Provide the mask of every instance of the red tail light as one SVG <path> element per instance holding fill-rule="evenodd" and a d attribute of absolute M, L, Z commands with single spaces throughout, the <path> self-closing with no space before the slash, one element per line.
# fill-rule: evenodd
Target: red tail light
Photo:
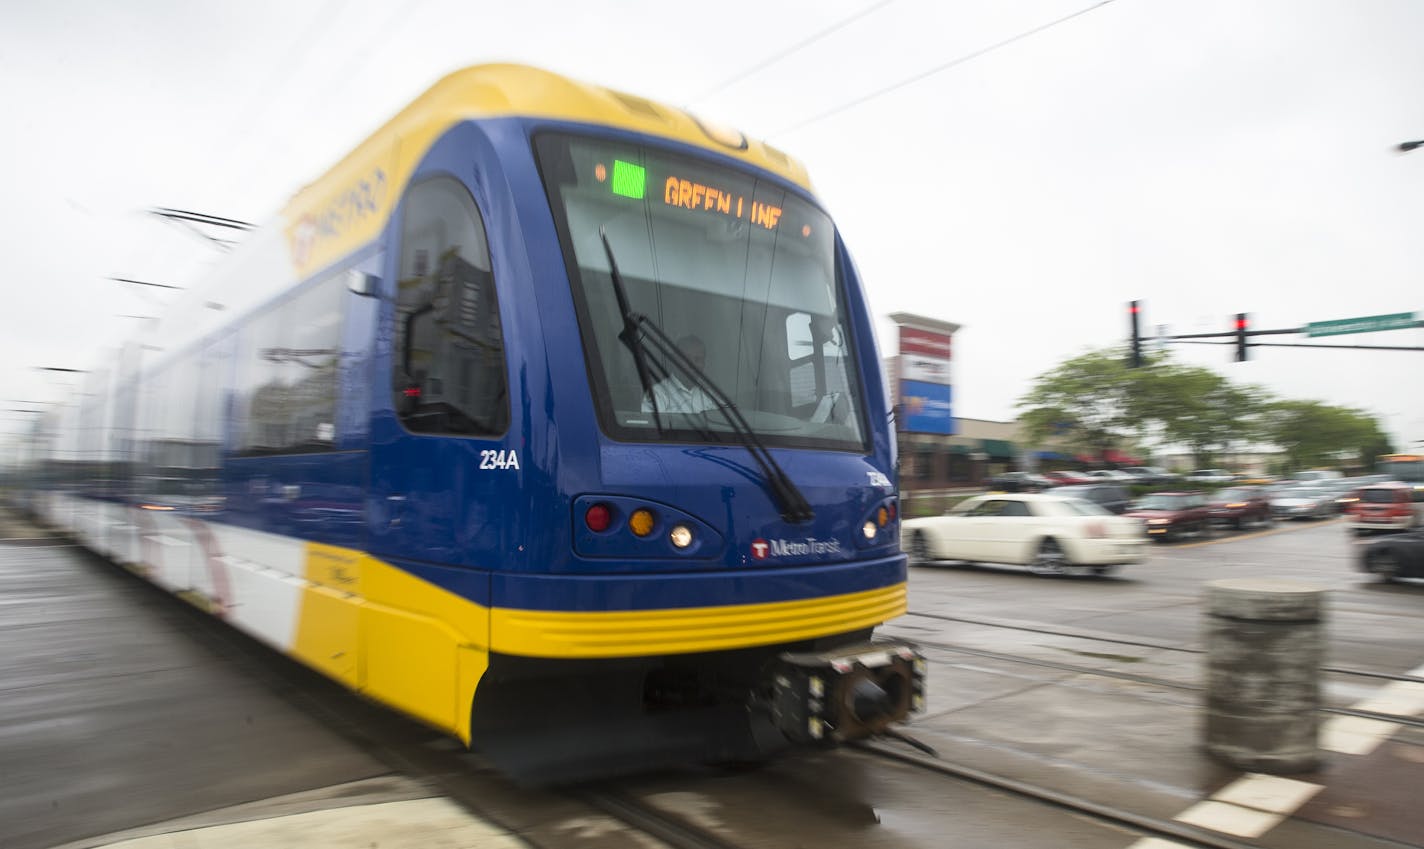
<path fill-rule="evenodd" d="M 596 504 L 588 508 L 585 515 L 585 522 L 588 528 L 595 532 L 601 532 L 607 530 L 612 520 L 612 513 L 608 506 L 601 504 Z"/>

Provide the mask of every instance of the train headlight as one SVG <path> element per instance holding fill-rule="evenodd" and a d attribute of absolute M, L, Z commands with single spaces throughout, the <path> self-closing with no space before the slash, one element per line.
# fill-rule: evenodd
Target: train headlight
<path fill-rule="evenodd" d="M 824 736 L 824 723 L 819 717 L 809 717 L 807 724 L 807 730 L 809 735 L 812 739 L 819 740 Z"/>
<path fill-rule="evenodd" d="M 872 521 L 867 520 L 862 527 L 862 533 L 867 540 L 873 540 L 878 530 L 876 524 Z"/>
<path fill-rule="evenodd" d="M 680 524 L 671 529 L 669 536 L 669 540 L 677 549 L 684 549 L 691 545 L 693 541 L 693 533 L 691 529 L 685 525 Z"/>
<path fill-rule="evenodd" d="M 655 518 L 652 512 L 646 509 L 637 509 L 629 517 L 628 526 L 632 533 L 639 537 L 646 537 L 652 533 L 655 523 Z"/>

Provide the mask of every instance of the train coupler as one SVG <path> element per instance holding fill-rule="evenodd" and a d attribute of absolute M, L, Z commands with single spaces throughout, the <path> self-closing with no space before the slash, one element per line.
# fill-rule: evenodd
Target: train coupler
<path fill-rule="evenodd" d="M 916 646 L 899 641 L 866 643 L 821 653 L 785 653 L 779 656 L 773 679 L 772 716 L 779 730 L 793 742 L 825 745 L 841 743 L 891 732 L 891 726 L 924 709 L 926 662 Z"/>

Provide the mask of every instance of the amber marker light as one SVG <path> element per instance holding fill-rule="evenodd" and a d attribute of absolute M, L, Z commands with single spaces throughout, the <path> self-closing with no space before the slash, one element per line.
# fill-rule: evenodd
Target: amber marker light
<path fill-rule="evenodd" d="M 633 534 L 639 537 L 646 537 L 652 532 L 655 521 L 654 514 L 650 510 L 640 508 L 632 513 L 627 524 Z"/>
<path fill-rule="evenodd" d="M 595 164 L 594 174 L 596 181 L 600 183 L 606 182 L 607 178 L 607 167 L 602 163 Z"/>
<path fill-rule="evenodd" d="M 886 526 L 889 520 L 889 511 L 884 507 L 880 507 L 877 512 L 877 523 L 882 528 Z"/>

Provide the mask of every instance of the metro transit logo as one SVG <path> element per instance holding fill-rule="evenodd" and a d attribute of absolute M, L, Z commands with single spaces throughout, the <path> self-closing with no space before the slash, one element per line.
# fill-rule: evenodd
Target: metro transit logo
<path fill-rule="evenodd" d="M 842 554 L 843 548 L 839 540 L 824 540 L 808 537 L 801 540 L 767 540 L 759 538 L 753 541 L 750 546 L 752 557 L 757 560 L 763 560 L 769 557 L 796 557 L 814 555 L 818 556 L 837 555 Z"/>

